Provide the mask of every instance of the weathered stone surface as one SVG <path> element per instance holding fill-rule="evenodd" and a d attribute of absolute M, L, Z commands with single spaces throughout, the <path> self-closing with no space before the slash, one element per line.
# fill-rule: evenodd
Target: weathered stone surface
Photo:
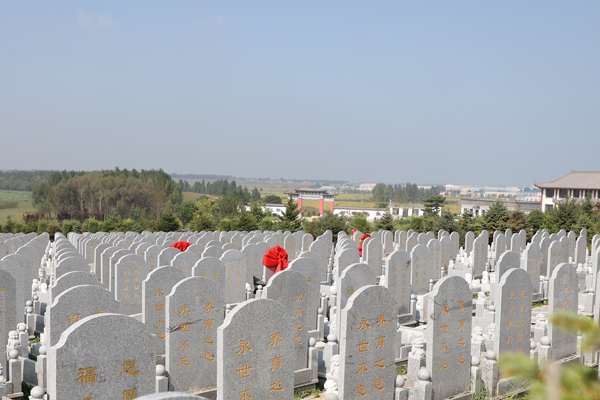
<path fill-rule="evenodd" d="M 217 330 L 217 399 L 222 400 L 241 399 L 239 398 L 269 400 L 292 399 L 294 390 L 294 339 L 292 322 L 284 306 L 272 300 L 264 299 L 253 299 L 242 303 L 226 316 L 224 323 Z M 248 329 L 249 325 L 256 329 Z"/>
<path fill-rule="evenodd" d="M 59 342 L 48 349 L 48 396 L 52 399 L 81 399 L 85 398 L 102 399 L 131 399 L 155 392 L 155 380 L 156 366 L 153 340 L 143 323 L 127 316 L 115 314 L 100 314 L 87 317 L 72 325 L 62 334 Z"/>

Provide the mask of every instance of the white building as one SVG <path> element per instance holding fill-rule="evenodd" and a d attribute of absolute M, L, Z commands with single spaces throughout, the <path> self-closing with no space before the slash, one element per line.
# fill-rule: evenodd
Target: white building
<path fill-rule="evenodd" d="M 534 185 L 542 190 L 541 200 L 539 204 L 541 210 L 544 211 L 554 208 L 556 204 L 563 202 L 568 198 L 572 198 L 581 201 L 588 196 L 595 204 L 600 205 L 600 171 L 572 171 L 568 174 L 555 180 L 546 182 L 535 182 Z"/>

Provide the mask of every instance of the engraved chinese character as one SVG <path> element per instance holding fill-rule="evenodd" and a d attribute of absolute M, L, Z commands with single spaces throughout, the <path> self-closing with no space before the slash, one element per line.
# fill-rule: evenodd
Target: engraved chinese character
<path fill-rule="evenodd" d="M 214 343 L 213 338 L 209 336 L 205 338 L 203 343 L 205 344 L 214 345 Z"/>
<path fill-rule="evenodd" d="M 164 309 L 164 304 L 160 303 L 162 304 L 159 304 L 155 305 L 156 312 L 157 311 L 163 311 Z"/>
<path fill-rule="evenodd" d="M 379 314 L 377 318 L 376 324 L 378 327 L 382 327 L 388 322 L 386 318 L 386 314 Z"/>
<path fill-rule="evenodd" d="M 513 344 L 514 338 L 514 336 L 510 335 L 512 336 L 508 336 L 507 344 Z"/>
<path fill-rule="evenodd" d="M 379 368 L 384 369 L 385 367 L 386 366 L 380 364 L 384 361 L 382 358 L 378 358 L 380 359 L 377 359 L 375 364 L 374 367 L 375 368 Z"/>
<path fill-rule="evenodd" d="M 384 348 L 384 339 L 388 337 L 386 336 L 380 336 L 375 339 L 377 342 L 376 350 L 377 349 L 380 347 Z"/>
<path fill-rule="evenodd" d="M 442 306 L 441 315 L 445 315 L 449 314 L 449 312 L 447 304 L 443 304 Z"/>
<path fill-rule="evenodd" d="M 204 362 L 208 361 L 210 362 L 214 362 L 215 360 L 212 352 L 207 352 L 209 353 L 205 353 L 205 357 L 203 361 Z"/>
<path fill-rule="evenodd" d="M 268 361 L 272 363 L 272 366 L 270 370 L 271 372 L 274 371 L 275 368 L 281 369 L 281 361 L 283 358 L 283 356 L 277 356 L 273 358 Z"/>
<path fill-rule="evenodd" d="M 458 330 L 461 330 L 465 328 L 465 323 L 466 319 L 462 319 L 457 322 L 459 322 L 459 326 Z"/>
<path fill-rule="evenodd" d="M 131 400 L 135 399 L 136 395 L 137 389 L 129 389 L 131 390 L 127 390 L 123 391 L 123 400 Z"/>
<path fill-rule="evenodd" d="M 464 346 L 466 346 L 466 343 L 463 341 L 466 340 L 462 337 L 460 337 L 458 341 L 457 345 Z"/>
<path fill-rule="evenodd" d="M 368 372 L 368 369 L 366 367 L 366 363 L 360 363 L 362 364 L 358 364 L 359 368 L 359 371 L 356 372 L 356 374 L 360 374 L 362 375 L 365 373 L 363 372 Z"/>
<path fill-rule="evenodd" d="M 250 389 L 247 390 L 239 392 L 242 396 L 240 400 L 248 400 L 253 399 L 253 395 L 252 397 L 248 392 L 250 392 Z"/>
<path fill-rule="evenodd" d="M 188 340 L 185 340 L 180 342 L 181 344 L 182 345 L 178 348 L 181 350 L 186 349 L 191 347 L 188 342 Z"/>
<path fill-rule="evenodd" d="M 351 295 L 355 292 L 354 286 L 350 286 L 347 290 L 348 290 L 348 294 Z"/>
<path fill-rule="evenodd" d="M 441 368 L 440 366 L 439 370 L 440 372 L 443 368 L 443 370 L 447 370 L 446 361 L 447 360 L 442 360 L 441 362 L 440 360 Z"/>
<path fill-rule="evenodd" d="M 515 309 L 515 307 L 511 305 L 510 307 L 509 314 L 515 313 L 514 307 Z"/>
<path fill-rule="evenodd" d="M 190 314 L 191 312 L 188 307 L 189 306 L 185 305 L 186 304 L 182 305 L 180 312 L 179 310 L 179 315 L 183 315 Z"/>
<path fill-rule="evenodd" d="M 448 349 L 447 342 L 442 342 L 442 346 L 440 350 L 440 352 L 444 352 Z"/>
<path fill-rule="evenodd" d="M 514 326 L 515 321 L 508 321 L 508 326 L 509 328 L 513 328 Z"/>
<path fill-rule="evenodd" d="M 244 340 L 241 340 L 237 350 L 236 354 L 246 354 L 246 351 L 250 352 L 253 349 L 248 346 L 249 342 Z"/>
<path fill-rule="evenodd" d="M 367 348 L 368 344 L 370 343 L 365 340 L 360 341 L 357 346 L 359 348 L 359 352 L 366 352 L 367 350 L 366 346 Z"/>
<path fill-rule="evenodd" d="M 362 317 L 362 319 L 359 325 L 358 331 L 359 330 L 366 330 L 366 328 L 370 328 L 370 324 L 369 326 L 367 319 L 364 317 Z"/>
<path fill-rule="evenodd" d="M 120 374 L 121 377 L 123 373 L 129 374 L 130 375 L 135 376 L 139 374 L 139 371 L 135 371 L 135 360 L 133 361 L 127 361 L 123 362 L 123 369 Z"/>
<path fill-rule="evenodd" d="M 296 297 L 296 302 L 299 303 L 303 301 L 303 297 L 302 294 L 298 294 Z"/>
<path fill-rule="evenodd" d="M 463 364 L 465 363 L 464 358 L 464 354 L 459 354 L 457 364 Z"/>
<path fill-rule="evenodd" d="M 179 327 L 181 330 L 181 332 L 189 332 L 189 328 L 191 324 L 189 323 L 182 323 L 184 324 L 180 324 Z"/>
<path fill-rule="evenodd" d="M 365 385 L 359 385 L 357 388 L 357 392 L 358 392 L 356 396 L 355 397 L 357 397 L 359 395 L 363 396 L 362 397 L 366 396 Z"/>
<path fill-rule="evenodd" d="M 522 289 L 521 293 L 521 297 L 523 298 L 527 297 L 526 290 L 527 289 Z"/>
<path fill-rule="evenodd" d="M 459 302 L 459 311 L 465 311 L 466 309 L 466 301 L 463 301 Z"/>
<path fill-rule="evenodd" d="M 277 332 L 277 333 L 270 335 L 270 341 L 268 344 L 272 347 L 278 346 L 282 341 L 280 332 Z"/>
<path fill-rule="evenodd" d="M 162 317 L 159 317 L 156 323 L 155 322 L 155 326 L 164 325 L 164 321 Z"/>
<path fill-rule="evenodd" d="M 279 381 L 274 381 L 274 383 L 272 383 L 270 388 L 269 391 L 276 391 L 280 392 L 284 390 L 282 386 L 281 388 L 281 382 Z"/>
<path fill-rule="evenodd" d="M 72 315 L 68 315 L 70 325 L 71 324 L 77 322 L 80 320 L 81 314 L 70 314 Z"/>
<path fill-rule="evenodd" d="M 384 390 L 384 387 L 382 385 L 383 379 L 381 378 L 375 380 L 375 385 L 373 391 L 378 390 Z"/>
<path fill-rule="evenodd" d="M 78 380 L 82 385 L 88 383 L 92 383 L 96 381 L 95 367 L 90 367 L 86 368 L 80 368 L 78 372 L 78 375 L 76 379 L 76 383 Z"/>
<path fill-rule="evenodd" d="M 299 308 L 300 309 L 296 309 L 295 312 L 295 317 L 298 317 L 302 315 L 302 313 L 303 309 Z"/>
<path fill-rule="evenodd" d="M 246 364 L 238 369 L 237 372 L 238 372 L 241 379 L 244 379 L 250 377 L 250 370 L 254 369 L 253 368 Z"/>
<path fill-rule="evenodd" d="M 213 325 L 214 319 L 208 319 L 204 321 L 206 325 L 204 329 L 213 328 Z"/>
<path fill-rule="evenodd" d="M 514 291 L 511 291 L 510 294 L 509 299 L 516 299 L 516 296 Z"/>
<path fill-rule="evenodd" d="M 204 311 L 209 312 L 214 310 L 215 308 L 213 304 L 213 302 L 207 302 L 205 306 Z"/>
<path fill-rule="evenodd" d="M 444 334 L 448 332 L 449 325 L 445 324 L 440 327 L 441 329 L 441 333 Z"/>

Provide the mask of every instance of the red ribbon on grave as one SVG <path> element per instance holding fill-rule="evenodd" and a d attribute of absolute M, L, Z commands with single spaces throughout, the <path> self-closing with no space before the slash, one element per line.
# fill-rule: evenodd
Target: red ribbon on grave
<path fill-rule="evenodd" d="M 187 248 L 193 244 L 185 241 L 179 241 L 169 246 L 180 250 L 182 252 L 186 251 Z"/>
<path fill-rule="evenodd" d="M 362 257 L 363 241 L 367 238 L 371 237 L 371 235 L 369 234 L 363 234 L 360 239 L 359 242 L 358 250 L 359 252 L 359 257 Z"/>
<path fill-rule="evenodd" d="M 274 246 L 268 250 L 265 254 L 263 258 L 263 265 L 271 269 L 276 268 L 275 273 L 285 270 L 288 266 L 288 254 L 284 249 L 279 246 Z"/>

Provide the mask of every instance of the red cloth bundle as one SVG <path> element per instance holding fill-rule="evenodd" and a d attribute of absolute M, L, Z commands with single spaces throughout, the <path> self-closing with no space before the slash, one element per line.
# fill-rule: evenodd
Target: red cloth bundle
<path fill-rule="evenodd" d="M 183 241 L 179 241 L 175 243 L 169 246 L 175 248 L 176 248 L 183 252 L 190 246 L 193 244 L 188 242 Z"/>
<path fill-rule="evenodd" d="M 369 234 L 363 234 L 360 239 L 359 242 L 358 251 L 359 249 L 359 256 L 362 257 L 362 252 L 363 246 L 362 244 L 365 239 L 371 237 L 371 235 Z"/>
<path fill-rule="evenodd" d="M 265 254 L 263 258 L 263 265 L 270 268 L 276 268 L 275 273 L 285 270 L 288 266 L 288 254 L 284 249 L 279 246 L 274 246 L 268 250 Z"/>

